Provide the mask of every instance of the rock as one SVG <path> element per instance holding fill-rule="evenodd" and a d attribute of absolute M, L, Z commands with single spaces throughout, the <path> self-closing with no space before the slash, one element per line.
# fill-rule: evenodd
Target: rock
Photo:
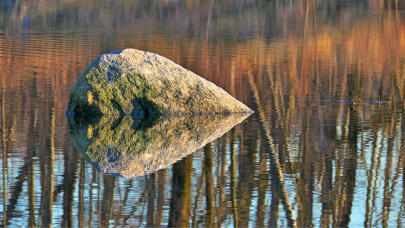
<path fill-rule="evenodd" d="M 147 174 L 166 167 L 202 147 L 225 133 L 252 113 L 252 110 L 231 96 L 221 88 L 161 56 L 152 53 L 131 49 L 126 49 L 102 55 L 90 64 L 78 79 L 71 92 L 67 114 L 73 142 L 78 151 L 101 172 L 120 175 L 128 178 Z"/>
<path fill-rule="evenodd" d="M 104 54 L 91 63 L 80 76 L 71 91 L 70 100 L 67 113 L 76 117 L 88 117 L 106 115 L 114 115 L 119 116 L 131 114 L 138 119 L 145 116 L 198 115 L 244 113 L 252 113 L 252 110 L 234 98 L 222 89 L 166 58 L 153 53 L 132 49 L 125 49 Z"/>
<path fill-rule="evenodd" d="M 77 123 L 72 117 L 68 117 L 72 140 L 77 150 L 83 154 L 87 161 L 91 163 L 100 171 L 107 174 L 124 176 L 126 178 L 131 178 L 144 175 L 167 167 L 186 156 L 190 154 L 229 131 L 232 127 L 244 120 L 249 115 L 245 114 L 235 114 L 233 115 L 214 115 L 207 118 L 207 116 L 196 115 L 191 117 L 187 116 L 181 116 L 174 118 L 160 118 L 146 126 L 144 122 L 138 122 L 129 116 L 124 116 L 118 120 L 109 115 L 103 115 L 98 123 L 92 124 L 85 124 Z"/>

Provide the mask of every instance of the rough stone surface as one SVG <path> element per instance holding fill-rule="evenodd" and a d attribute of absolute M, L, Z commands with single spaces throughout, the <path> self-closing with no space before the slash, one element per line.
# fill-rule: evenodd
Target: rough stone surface
<path fill-rule="evenodd" d="M 133 49 L 125 49 L 104 54 L 90 64 L 78 79 L 71 91 L 68 113 L 74 115 L 78 113 L 86 113 L 115 115 L 130 114 L 139 118 L 145 115 L 156 115 L 211 114 L 252 113 L 251 109 L 235 99 L 222 89 L 168 59 L 157 54 Z"/>
<path fill-rule="evenodd" d="M 77 124 L 73 118 L 68 118 L 71 131 L 71 137 L 74 144 L 78 151 L 101 172 L 109 174 L 118 175 L 129 178 L 140 176 L 165 168 L 202 147 L 208 143 L 221 136 L 245 119 L 249 115 L 245 114 L 236 114 L 234 115 L 214 115 L 208 118 L 200 115 L 191 117 L 182 116 L 174 118 L 160 118 L 154 122 L 151 126 L 145 126 L 142 122 L 138 122 L 129 116 L 125 116 L 117 120 L 109 115 L 104 115 L 98 123 L 87 125 Z"/>

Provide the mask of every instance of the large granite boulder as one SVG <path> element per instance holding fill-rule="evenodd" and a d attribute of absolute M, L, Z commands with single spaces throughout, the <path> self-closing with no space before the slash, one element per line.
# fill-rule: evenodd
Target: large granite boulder
<path fill-rule="evenodd" d="M 166 167 L 187 155 L 195 151 L 225 133 L 252 113 L 252 110 L 231 96 L 221 88 L 161 56 L 152 53 L 131 49 L 126 49 L 102 55 L 90 64 L 78 79 L 71 91 L 67 114 L 73 143 L 89 162 L 93 164 L 103 173 L 115 174 L 127 177 L 133 177 L 146 174 Z"/>
<path fill-rule="evenodd" d="M 144 116 L 199 115 L 243 113 L 249 113 L 253 111 L 231 96 L 227 92 L 208 81 L 166 58 L 153 53 L 132 49 L 125 49 L 104 54 L 91 63 L 80 76 L 71 91 L 70 100 L 67 113 L 76 117 L 84 117 L 100 116 L 105 114 L 120 116 L 130 114 L 136 118 L 144 118 Z"/>

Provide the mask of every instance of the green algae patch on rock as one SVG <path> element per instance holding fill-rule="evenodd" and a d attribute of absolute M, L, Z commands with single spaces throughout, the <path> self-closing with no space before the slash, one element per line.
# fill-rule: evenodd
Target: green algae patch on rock
<path fill-rule="evenodd" d="M 173 118 L 160 118 L 146 127 L 143 123 L 133 119 L 129 116 L 125 116 L 118 120 L 109 115 L 103 115 L 98 123 L 94 124 L 81 124 L 76 122 L 72 117 L 68 117 L 70 127 L 72 141 L 78 151 L 82 153 L 88 162 L 92 163 L 100 172 L 108 174 L 118 175 L 128 178 L 145 175 L 167 167 L 186 156 L 190 154 L 229 131 L 233 127 L 249 116 L 248 114 L 236 114 L 232 115 L 214 115 L 208 118 L 202 115 L 190 116 L 180 116 Z"/>
<path fill-rule="evenodd" d="M 137 118 L 143 118 L 147 116 L 176 115 L 252 113 L 251 109 L 234 98 L 221 88 L 166 58 L 153 53 L 132 49 L 115 51 L 102 55 L 92 62 L 79 77 L 71 92 L 68 113 L 76 116 L 81 115 L 97 116 L 104 115 L 131 115 Z"/>

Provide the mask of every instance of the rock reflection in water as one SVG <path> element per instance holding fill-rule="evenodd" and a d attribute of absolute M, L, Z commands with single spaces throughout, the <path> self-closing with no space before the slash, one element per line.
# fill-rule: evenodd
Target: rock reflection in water
<path fill-rule="evenodd" d="M 74 144 L 78 151 L 101 172 L 113 175 L 118 175 L 128 178 L 145 175 L 167 167 L 186 156 L 190 154 L 229 131 L 233 127 L 243 121 L 249 115 L 241 115 L 236 115 L 191 116 L 162 117 L 157 120 L 140 122 L 133 119 L 129 116 L 122 117 L 118 120 L 110 116 L 104 116 L 96 123 L 78 123 L 73 118 L 69 118 L 69 125 L 71 129 L 71 137 Z"/>

